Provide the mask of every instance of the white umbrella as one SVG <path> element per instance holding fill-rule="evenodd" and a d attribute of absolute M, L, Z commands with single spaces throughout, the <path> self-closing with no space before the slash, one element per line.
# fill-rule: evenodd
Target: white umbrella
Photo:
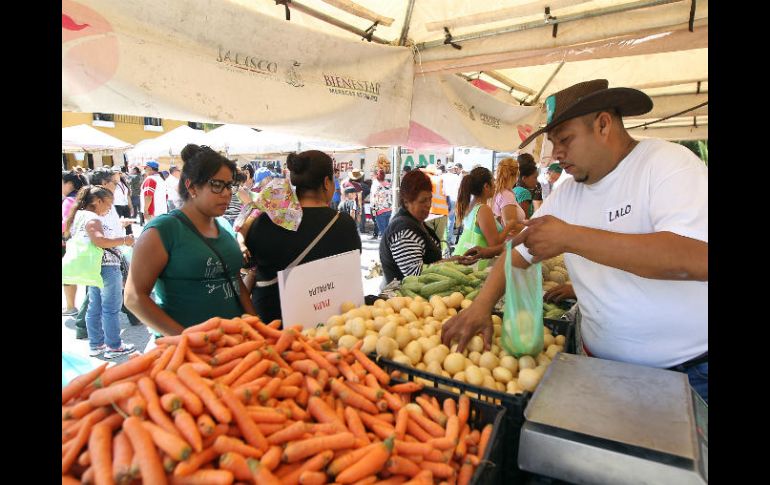
<path fill-rule="evenodd" d="M 189 143 L 201 145 L 206 144 L 205 135 L 203 131 L 193 129 L 186 125 L 182 125 L 158 137 L 152 139 L 144 140 L 136 144 L 135 147 L 127 152 L 127 156 L 136 159 L 141 159 L 179 156 L 182 149 Z"/>
<path fill-rule="evenodd" d="M 78 152 L 94 152 L 101 151 L 124 150 L 133 146 L 129 143 L 102 132 L 85 124 L 75 126 L 62 128 L 62 151 L 67 153 Z"/>

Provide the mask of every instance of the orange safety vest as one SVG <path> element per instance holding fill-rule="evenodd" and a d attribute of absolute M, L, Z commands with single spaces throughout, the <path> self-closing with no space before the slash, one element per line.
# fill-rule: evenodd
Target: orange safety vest
<path fill-rule="evenodd" d="M 447 199 L 443 189 L 443 179 L 439 176 L 430 176 L 432 187 L 432 203 L 430 213 L 441 215 L 449 215 Z"/>

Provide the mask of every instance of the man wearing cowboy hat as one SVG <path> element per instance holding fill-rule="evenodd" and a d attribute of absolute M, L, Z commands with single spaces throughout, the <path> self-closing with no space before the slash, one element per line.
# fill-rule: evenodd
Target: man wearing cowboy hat
<path fill-rule="evenodd" d="M 575 178 L 562 183 L 525 225 L 529 226 L 512 240 L 511 264 L 519 269 L 563 253 L 582 315 L 577 331 L 583 340 L 578 349 L 596 357 L 686 372 L 693 387 L 708 403 L 708 171 L 704 164 L 685 147 L 658 139 L 634 140 L 623 126 L 622 116 L 637 116 L 651 111 L 653 102 L 646 94 L 631 88 L 608 88 L 607 80 L 594 80 L 575 85 L 546 98 L 547 124 L 524 141 L 520 148 L 544 132 L 553 143 L 553 157 L 562 169 Z M 496 265 L 472 305 L 443 326 L 442 341 L 449 346 L 454 337 L 459 339 L 458 351 L 462 351 L 471 337 L 481 331 L 491 341 L 490 311 L 505 291 L 504 263 Z"/>
<path fill-rule="evenodd" d="M 363 175 L 363 171 L 354 168 L 348 178 L 343 184 L 343 189 L 348 188 L 354 188 L 356 193 L 357 211 L 357 217 L 354 219 L 359 227 L 362 234 L 365 229 L 365 217 L 363 201 L 363 188 L 361 182 Z"/>

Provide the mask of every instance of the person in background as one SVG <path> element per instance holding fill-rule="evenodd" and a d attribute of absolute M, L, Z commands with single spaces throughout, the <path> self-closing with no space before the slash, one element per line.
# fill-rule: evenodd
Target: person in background
<path fill-rule="evenodd" d="M 140 224 L 144 224 L 143 214 L 141 210 L 141 189 L 144 177 L 138 167 L 134 167 L 131 171 L 131 175 L 129 177 L 129 181 L 130 195 L 133 208 L 133 212 L 131 217 L 140 217 Z"/>
<path fill-rule="evenodd" d="M 149 220 L 135 246 L 126 286 L 125 305 L 148 326 L 162 335 L 178 335 L 187 327 L 200 323 L 214 316 L 232 318 L 246 313 L 254 315 L 254 310 L 240 276 L 243 259 L 232 227 L 222 218 L 235 187 L 236 164 L 209 148 L 188 143 L 180 153 L 184 162 L 179 187 L 180 196 L 183 202 L 181 208 Z M 208 244 L 214 247 L 226 264 L 227 273 L 219 258 Z M 154 288 L 156 300 L 150 298 Z M 194 225 L 194 232 L 188 224 Z M 199 235 L 205 237 L 208 245 Z"/>
<path fill-rule="evenodd" d="M 239 215 L 244 204 L 242 201 L 242 196 L 238 194 L 241 190 L 241 185 L 247 183 L 248 179 L 249 173 L 240 169 L 236 169 L 236 176 L 235 174 L 236 185 L 231 195 L 231 198 L 227 208 L 223 216 L 225 220 L 233 226 L 235 220 Z"/>
<path fill-rule="evenodd" d="M 120 218 L 131 218 L 132 207 L 130 197 L 130 188 L 124 183 L 120 170 L 114 170 L 111 176 L 111 180 L 114 184 L 114 205 L 115 211 Z M 132 234 L 132 229 L 129 223 L 125 228 L 125 232 L 128 234 Z"/>
<path fill-rule="evenodd" d="M 442 181 L 445 194 L 447 199 L 448 213 L 448 243 L 453 247 L 456 242 L 456 205 L 460 184 L 462 177 L 458 174 L 462 169 L 461 163 L 456 163 L 450 170 L 442 175 Z"/>
<path fill-rule="evenodd" d="M 344 190 L 344 194 L 345 198 L 338 207 L 339 212 L 349 215 L 354 221 L 358 212 L 357 193 L 353 187 L 349 187 Z"/>
<path fill-rule="evenodd" d="M 412 171 L 412 167 L 409 165 L 405 165 L 402 169 L 402 180 L 404 176 L 411 171 Z"/>
<path fill-rule="evenodd" d="M 287 268 L 299 255 L 303 253 L 323 231 L 327 231 L 298 264 L 309 262 L 354 250 L 361 251 L 361 243 L 354 220 L 344 214 L 339 214 L 329 207 L 334 191 L 332 159 L 326 154 L 315 149 L 299 153 L 291 153 L 287 159 L 291 184 L 295 189 L 302 211 L 301 221 L 296 232 L 277 225 L 266 211 L 262 213 L 252 225 L 246 237 L 246 245 L 253 259 L 256 284 L 252 292 L 253 305 L 259 317 L 266 322 L 283 318 L 277 281 L 277 273 Z"/>
<path fill-rule="evenodd" d="M 495 181 L 495 188 L 493 197 L 491 201 L 493 213 L 498 221 L 504 226 L 517 222 L 521 223 L 526 219 L 525 212 L 517 202 L 513 189 L 514 185 L 518 181 L 519 169 L 518 162 L 512 158 L 503 158 L 498 165 Z M 523 225 L 518 227 L 520 231 Z"/>
<path fill-rule="evenodd" d="M 107 216 L 112 208 L 113 198 L 112 192 L 103 186 L 89 185 L 79 190 L 75 206 L 66 223 L 65 235 L 84 239 L 97 246 L 104 249 L 101 265 L 102 288 L 91 286 L 87 287 L 89 300 L 86 318 L 90 351 L 88 356 L 95 357 L 104 354 L 105 358 L 109 359 L 136 351 L 135 345 L 121 342 L 120 333 L 119 312 L 123 302 L 123 286 L 118 246 L 124 245 L 133 246 L 134 239 L 132 235 L 124 236 L 110 234 L 102 224 L 100 218 Z"/>
<path fill-rule="evenodd" d="M 560 177 L 562 173 L 562 169 L 558 163 L 550 164 L 546 173 L 546 182 L 543 184 L 541 184 L 542 188 L 543 198 L 544 200 L 551 194 L 555 187 L 555 183 L 557 182 Z"/>
<path fill-rule="evenodd" d="M 70 171 L 62 171 L 62 258 L 66 251 L 66 239 L 65 235 L 66 229 L 66 222 L 76 203 L 76 198 L 79 191 L 86 183 L 82 174 L 75 170 Z M 66 306 L 62 311 L 62 315 L 69 316 L 76 315 L 78 310 L 75 304 L 77 289 L 77 285 L 62 285 L 65 296 Z"/>
<path fill-rule="evenodd" d="M 178 189 L 179 185 L 179 178 L 181 171 L 177 166 L 171 165 L 169 169 L 169 175 L 165 180 L 166 189 L 168 196 L 167 204 L 169 212 L 177 208 L 180 208 L 182 201 L 179 195 Z"/>
<path fill-rule="evenodd" d="M 428 174 L 432 185 L 432 197 L 430 213 L 436 215 L 445 217 L 440 217 L 434 218 L 426 224 L 433 228 L 441 241 L 446 241 L 446 234 L 448 214 L 448 208 L 447 199 L 444 191 L 442 177 L 435 164 L 430 164 L 424 168 L 419 169 Z"/>
<path fill-rule="evenodd" d="M 347 179 L 342 186 L 343 189 L 354 188 L 356 192 L 356 205 L 357 209 L 355 220 L 362 234 L 364 231 L 364 227 L 361 223 L 361 217 L 365 218 L 363 202 L 363 188 L 361 184 L 361 179 L 363 178 L 363 174 L 360 170 L 356 169 L 351 171 L 351 172 Z"/>
<path fill-rule="evenodd" d="M 552 192 L 524 230 L 512 240 L 511 265 L 521 269 L 563 253 L 578 302 L 577 336 L 579 354 L 686 373 L 691 386 L 708 404 L 708 168 L 690 151 L 681 145 L 658 139 L 634 140 L 624 126 L 622 116 L 640 116 L 652 110 L 654 104 L 647 94 L 632 88 L 609 88 L 606 79 L 581 82 L 546 98 L 549 113 L 546 126 L 534 133 L 520 145 L 524 147 L 544 132 L 553 144 L 553 155 L 565 172 L 574 176 Z M 461 353 L 470 339 L 481 331 L 489 348 L 491 334 L 490 312 L 505 290 L 505 264 L 496 264 L 471 306 L 442 325 L 442 343 L 450 347 L 455 338 Z"/>
<path fill-rule="evenodd" d="M 162 177 L 159 173 L 159 164 L 155 161 L 149 161 L 144 166 L 146 178 L 143 181 L 141 189 L 141 205 L 145 222 L 148 222 L 158 215 L 168 213 L 166 186 Z"/>
<path fill-rule="evenodd" d="M 513 230 L 520 225 L 516 220 L 504 226 L 495 220 L 493 212 L 488 203 L 494 194 L 493 179 L 491 171 L 483 166 L 472 169 L 469 175 L 463 178 L 459 191 L 457 207 L 457 217 L 463 221 L 463 232 L 454 250 L 454 256 L 463 256 L 466 251 L 476 246 L 482 247 L 495 246 L 503 242 Z M 477 270 L 484 270 L 488 265 L 488 260 L 483 260 L 478 263 Z"/>
<path fill-rule="evenodd" d="M 341 201 L 341 191 L 340 180 L 339 176 L 340 172 L 338 168 L 334 167 L 334 180 L 335 190 L 330 207 L 337 210 Z"/>
<path fill-rule="evenodd" d="M 537 168 L 533 156 L 527 153 L 518 156 L 517 160 L 519 165 L 519 178 L 516 185 L 513 190 L 517 202 L 523 209 L 527 220 L 531 217 L 535 210 L 533 200 L 533 191 L 535 191 L 537 182 Z"/>
<path fill-rule="evenodd" d="M 405 175 L 401 182 L 400 191 L 400 207 L 385 230 L 380 241 L 379 254 L 384 273 L 382 287 L 395 280 L 401 281 L 407 276 L 421 274 L 423 265 L 438 262 L 443 258 L 439 238 L 433 229 L 424 223 L 431 210 L 433 185 L 428 175 L 420 170 L 412 170 Z"/>
<path fill-rule="evenodd" d="M 385 171 L 382 169 L 378 169 L 373 178 L 371 197 L 370 196 L 372 211 L 375 221 L 375 225 L 378 229 L 378 234 L 383 235 L 389 223 L 392 210 L 392 193 L 390 185 L 386 180 Z"/>

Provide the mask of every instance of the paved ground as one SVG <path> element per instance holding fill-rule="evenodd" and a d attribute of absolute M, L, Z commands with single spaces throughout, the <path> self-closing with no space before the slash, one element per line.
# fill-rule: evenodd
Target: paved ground
<path fill-rule="evenodd" d="M 75 316 L 62 316 L 62 352 L 87 360 L 93 368 L 106 361 L 115 362 L 122 362 L 128 359 L 129 355 L 107 360 L 102 357 L 94 358 L 88 356 L 89 347 L 88 340 L 76 340 L 75 335 Z M 361 272 L 365 295 L 379 295 L 379 289 L 382 278 L 381 273 L 372 278 L 366 278 L 375 262 L 379 263 L 379 239 L 371 239 L 371 226 L 369 226 L 369 233 L 361 235 L 362 243 Z M 154 342 L 148 329 L 145 325 L 131 326 L 127 317 L 122 311 L 119 315 L 121 326 L 121 337 L 124 342 L 132 343 L 137 347 L 138 351 L 143 353 L 154 348 Z M 85 296 L 85 288 L 79 286 L 75 304 L 79 307 Z M 65 298 L 62 291 L 62 309 L 66 306 Z M 139 227 L 135 225 L 135 234 L 139 234 Z"/>

